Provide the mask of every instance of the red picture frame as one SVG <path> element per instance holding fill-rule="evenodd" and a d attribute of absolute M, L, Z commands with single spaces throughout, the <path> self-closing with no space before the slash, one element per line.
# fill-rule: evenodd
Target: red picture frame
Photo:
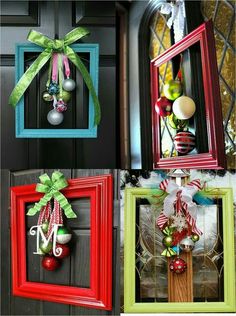
<path fill-rule="evenodd" d="M 90 199 L 90 218 L 91 226 L 90 249 L 90 288 L 84 288 L 69 286 L 27 281 L 26 246 L 26 203 L 33 203 L 38 201 L 44 195 L 35 191 L 36 184 L 13 187 L 11 189 L 11 237 L 12 269 L 12 275 L 13 295 L 55 302 L 82 306 L 99 309 L 112 310 L 112 222 L 113 184 L 111 175 L 102 175 L 100 176 L 88 177 L 68 180 L 69 186 L 61 191 L 68 199 L 73 198 L 83 198 L 85 197 Z"/>
<path fill-rule="evenodd" d="M 181 40 L 169 48 L 156 58 L 152 60 L 150 65 L 151 81 L 152 124 L 153 150 L 153 169 L 159 169 L 183 168 L 218 169 L 225 168 L 226 159 L 225 161 L 224 138 L 223 123 L 221 103 L 218 71 L 216 57 L 214 34 L 212 21 L 211 20 L 204 23 Z M 160 118 L 155 109 L 155 105 L 156 101 L 159 97 L 159 87 L 158 70 L 161 65 L 169 61 L 174 57 L 190 47 L 196 43 L 200 43 L 202 66 L 203 87 L 204 87 L 207 134 L 209 152 L 175 157 L 161 158 L 161 151 Z"/>

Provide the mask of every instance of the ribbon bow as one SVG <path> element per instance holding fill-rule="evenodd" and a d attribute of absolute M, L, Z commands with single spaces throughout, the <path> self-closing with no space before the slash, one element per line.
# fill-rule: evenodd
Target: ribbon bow
<path fill-rule="evenodd" d="M 20 79 L 13 90 L 9 98 L 9 104 L 15 107 L 32 81 L 36 75 L 52 56 L 53 52 L 63 52 L 80 71 L 87 86 L 91 94 L 93 101 L 95 113 L 94 120 L 94 125 L 98 125 L 101 118 L 101 114 L 99 101 L 90 75 L 80 58 L 69 45 L 75 42 L 81 38 L 89 34 L 88 30 L 82 27 L 78 27 L 67 33 L 63 39 L 57 39 L 53 40 L 42 34 L 34 30 L 31 30 L 28 35 L 27 40 L 40 46 L 46 49 L 41 53 Z"/>
<path fill-rule="evenodd" d="M 60 192 L 59 191 L 64 188 L 68 186 L 68 185 L 67 181 L 62 173 L 58 171 L 54 171 L 50 180 L 50 177 L 46 174 L 44 174 L 39 177 L 41 183 L 38 183 L 36 187 L 36 191 L 38 192 L 45 193 L 45 194 L 40 200 L 38 203 L 35 203 L 34 207 L 30 208 L 27 214 L 27 215 L 32 216 L 34 215 L 41 210 L 41 208 L 47 205 L 48 201 L 49 201 L 53 198 L 56 199 L 60 206 L 64 211 L 66 217 L 69 218 L 77 218 L 76 214 L 72 210 L 71 206 L 65 196 Z"/>
<path fill-rule="evenodd" d="M 202 231 L 198 229 L 196 225 L 197 213 L 197 205 L 192 200 L 193 197 L 201 188 L 200 180 L 198 179 L 190 182 L 186 186 L 182 187 L 177 184 L 172 180 L 165 180 L 160 183 L 160 188 L 170 194 L 165 198 L 163 205 L 163 209 L 158 218 L 157 217 L 157 224 L 161 230 L 168 220 L 170 216 L 174 215 L 175 211 L 178 213 L 182 212 L 182 209 L 185 212 L 186 220 L 191 227 L 192 227 L 192 232 L 202 236 Z"/>
<path fill-rule="evenodd" d="M 166 3 L 161 6 L 161 8 L 160 12 L 163 14 L 167 14 L 167 15 L 171 14 L 171 17 L 167 20 L 167 25 L 170 29 L 173 23 L 174 29 L 175 42 L 176 42 L 182 39 L 184 34 L 184 22 L 185 16 L 184 1 L 182 0 L 176 0 L 175 3 L 171 2 L 172 3 Z"/>

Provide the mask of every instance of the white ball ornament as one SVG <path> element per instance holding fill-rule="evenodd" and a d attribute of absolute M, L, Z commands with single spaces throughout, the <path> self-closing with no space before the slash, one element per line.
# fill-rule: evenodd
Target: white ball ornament
<path fill-rule="evenodd" d="M 64 90 L 66 91 L 70 91 L 74 90 L 76 85 L 74 80 L 69 78 L 68 78 L 64 80 L 62 85 Z"/>
<path fill-rule="evenodd" d="M 189 97 L 185 96 L 181 96 L 174 101 L 172 108 L 172 110 L 176 117 L 181 120 L 185 120 L 191 118 L 194 114 L 196 110 L 196 106 L 194 101 Z"/>

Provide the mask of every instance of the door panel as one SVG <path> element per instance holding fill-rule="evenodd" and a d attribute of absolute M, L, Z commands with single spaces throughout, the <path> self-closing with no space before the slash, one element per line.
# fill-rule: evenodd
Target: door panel
<path fill-rule="evenodd" d="M 115 21 L 115 2 L 111 1 L 107 4 L 90 1 L 51 1 L 17 2 L 17 6 L 7 5 L 8 1 L 2 1 L 4 10 L 2 10 L 3 21 L 1 31 L 1 78 L 2 84 L 1 103 L 2 161 L 1 168 L 69 168 L 73 167 L 92 168 L 106 167 L 113 168 L 119 167 L 117 132 L 116 119 L 116 44 Z M 75 27 L 86 25 L 91 35 L 81 39 L 82 43 L 98 43 L 100 55 L 99 64 L 99 90 L 98 94 L 101 105 L 102 119 L 98 129 L 98 137 L 94 139 L 15 139 L 15 116 L 14 109 L 8 105 L 8 98 L 14 86 L 14 65 L 15 43 L 26 43 L 28 32 L 32 28 L 52 38 L 57 34 L 61 38 Z M 47 106 L 41 99 L 42 84 L 46 81 L 41 77 L 41 81 L 35 80 L 29 90 L 29 102 L 27 120 L 32 124 L 39 126 L 46 120 Z M 72 106 L 77 108 L 77 113 L 81 113 L 87 106 L 87 95 L 81 92 L 79 86 L 77 102 L 71 102 Z M 65 114 L 68 125 L 70 123 L 70 110 Z M 79 125 L 84 124 L 86 113 Z M 17 151 L 17 159 L 13 156 Z M 26 19 L 24 25 L 22 16 Z M 32 3 L 36 6 L 32 10 Z M 34 25 L 30 26 L 30 20 Z M 105 9 L 101 10 L 102 4 Z"/>
<path fill-rule="evenodd" d="M 118 170 L 100 169 L 61 169 L 66 178 L 72 178 L 97 175 L 106 174 L 113 174 L 114 191 L 113 198 L 114 204 L 113 219 L 113 309 L 111 312 L 61 304 L 22 298 L 11 295 L 11 272 L 10 249 L 10 216 L 9 187 L 34 183 L 38 183 L 38 177 L 45 172 L 50 174 L 54 171 L 50 169 L 23 170 L 17 171 L 2 170 L 1 175 L 1 188 L 2 192 L 1 207 L 2 210 L 1 215 L 1 248 L 2 270 L 1 286 L 2 306 L 1 315 L 119 315 L 119 309 L 119 233 L 119 199 L 118 188 L 119 174 Z M 62 268 L 52 273 L 45 271 L 40 268 L 40 261 L 37 255 L 32 254 L 35 249 L 36 244 L 33 236 L 28 236 L 27 243 L 28 259 L 27 263 L 28 269 L 28 278 L 33 281 L 37 281 L 60 284 L 69 284 L 77 286 L 89 287 L 90 281 L 90 263 L 89 259 L 90 247 L 90 206 L 89 199 L 84 198 L 80 199 L 73 199 L 72 204 L 73 208 L 78 215 L 77 219 L 72 219 L 67 221 L 68 226 L 73 230 L 72 251 L 70 257 L 63 259 L 63 264 Z M 27 229 L 37 222 L 37 216 L 32 217 L 27 217 Z"/>

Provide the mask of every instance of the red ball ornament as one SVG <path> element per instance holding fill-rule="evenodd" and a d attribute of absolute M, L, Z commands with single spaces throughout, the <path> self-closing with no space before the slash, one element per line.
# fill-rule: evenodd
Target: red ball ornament
<path fill-rule="evenodd" d="M 176 134 L 174 138 L 174 142 L 175 148 L 178 152 L 182 154 L 186 154 L 192 151 L 195 147 L 195 135 L 188 131 L 184 131 Z"/>
<path fill-rule="evenodd" d="M 68 245 L 66 244 L 61 244 L 57 243 L 56 246 L 56 254 L 61 252 L 62 253 L 58 256 L 56 257 L 60 259 L 61 259 L 66 257 L 70 255 L 70 249 Z"/>
<path fill-rule="evenodd" d="M 172 108 L 172 104 L 170 100 L 169 100 L 165 97 L 161 97 L 156 101 L 155 106 L 155 110 L 161 117 L 165 117 L 171 114 Z"/>
<path fill-rule="evenodd" d="M 45 270 L 52 271 L 56 270 L 59 267 L 60 263 L 55 257 L 46 255 L 46 256 L 43 257 L 42 262 L 42 266 Z"/>
<path fill-rule="evenodd" d="M 171 272 L 173 272 L 179 274 L 183 273 L 187 268 L 187 266 L 186 262 L 182 259 L 178 257 L 174 259 L 170 262 L 170 263 L 169 267 Z"/>

